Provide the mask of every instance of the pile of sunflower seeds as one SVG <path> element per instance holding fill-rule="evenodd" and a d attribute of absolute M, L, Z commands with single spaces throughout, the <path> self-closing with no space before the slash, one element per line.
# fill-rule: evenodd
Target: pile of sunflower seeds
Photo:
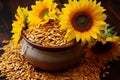
<path fill-rule="evenodd" d="M 66 45 L 67 41 L 64 37 L 66 32 L 65 30 L 60 30 L 58 24 L 47 24 L 43 26 L 38 26 L 30 32 L 26 34 L 27 39 L 34 43 L 45 46 L 59 46 Z"/>
<path fill-rule="evenodd" d="M 75 67 L 71 68 L 70 69 L 63 72 L 56 72 L 52 73 L 39 70 L 39 71 L 35 69 L 36 68 L 32 66 L 32 65 L 28 63 L 24 57 L 25 56 L 20 55 L 21 45 L 22 47 L 22 41 L 15 50 L 14 46 L 13 48 L 13 43 L 11 40 L 10 43 L 2 48 L 4 49 L 2 50 L 5 50 L 4 54 L 0 57 L 0 69 L 1 73 L 0 76 L 3 77 L 5 76 L 7 80 L 100 80 L 100 70 L 102 65 L 97 62 L 98 61 L 93 61 L 89 59 L 87 59 L 81 64 Z"/>

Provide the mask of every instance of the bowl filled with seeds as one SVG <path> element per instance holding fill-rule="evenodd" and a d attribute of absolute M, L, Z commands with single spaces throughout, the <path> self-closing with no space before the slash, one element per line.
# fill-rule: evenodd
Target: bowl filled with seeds
<path fill-rule="evenodd" d="M 35 66 L 36 67 L 46 71 L 55 71 L 64 70 L 69 68 L 73 66 L 78 63 L 83 61 L 83 57 L 81 45 L 75 42 L 77 41 L 73 40 L 69 42 L 64 38 L 65 34 L 65 32 L 64 30 L 60 30 L 58 24 L 53 24 L 55 22 L 52 22 L 52 24 L 45 24 L 44 26 L 38 26 L 34 29 L 28 33 L 23 33 L 24 45 L 23 43 L 22 50 L 22 55 L 24 55 L 28 62 L 29 62 Z"/>

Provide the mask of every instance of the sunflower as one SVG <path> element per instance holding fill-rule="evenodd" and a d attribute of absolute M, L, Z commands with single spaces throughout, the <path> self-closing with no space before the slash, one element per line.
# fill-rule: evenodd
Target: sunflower
<path fill-rule="evenodd" d="M 32 9 L 28 18 L 28 20 L 29 24 L 35 26 L 39 26 L 40 24 L 44 24 L 48 22 L 49 22 L 50 19 L 54 19 L 53 20 L 57 17 L 56 14 L 56 10 L 57 4 L 52 1 L 54 0 L 42 0 L 44 1 L 38 0 L 40 1 L 36 1 L 36 5 L 34 5 L 33 4 Z"/>
<path fill-rule="evenodd" d="M 101 39 L 101 42 L 100 40 L 96 40 L 93 44 L 90 44 L 86 50 L 86 57 L 96 60 L 101 61 L 99 62 L 104 62 L 108 61 L 117 60 L 117 59 L 120 54 L 120 37 L 116 36 L 112 36 L 114 37 L 109 37 L 105 39 Z"/>
<path fill-rule="evenodd" d="M 104 21 L 106 18 L 107 17 L 106 14 L 102 13 L 106 10 L 102 7 L 101 8 L 101 3 L 96 3 L 96 0 L 92 1 L 94 0 L 79 0 L 81 1 L 73 0 L 68 0 L 68 4 L 64 4 L 65 8 L 62 8 L 62 10 L 63 14 L 61 15 L 60 16 L 60 21 L 61 29 L 66 29 L 67 31 L 65 36 L 69 42 L 70 41 L 73 39 L 76 39 L 77 42 L 81 40 L 82 45 L 83 44 L 87 41 L 91 41 L 91 38 L 97 39 L 97 35 L 98 35 L 102 34 L 100 32 L 102 29 L 103 31 L 106 24 Z"/>
<path fill-rule="evenodd" d="M 16 47 L 21 37 L 21 33 L 23 29 L 24 29 L 27 22 L 27 18 L 28 14 L 29 13 L 27 8 L 22 8 L 18 7 L 17 10 L 17 14 L 15 15 L 16 21 L 13 21 L 12 26 L 13 27 L 11 32 L 14 33 L 12 37 L 13 42 L 15 43 L 15 47 Z"/>

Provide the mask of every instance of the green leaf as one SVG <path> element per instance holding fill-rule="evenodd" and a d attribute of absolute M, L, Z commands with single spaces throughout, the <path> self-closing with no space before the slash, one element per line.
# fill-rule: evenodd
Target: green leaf
<path fill-rule="evenodd" d="M 117 35 L 117 32 L 113 31 L 115 28 L 115 26 L 111 27 L 110 28 L 110 24 L 107 24 L 104 31 L 103 32 L 102 38 L 103 36 L 103 38 L 115 36 Z"/>

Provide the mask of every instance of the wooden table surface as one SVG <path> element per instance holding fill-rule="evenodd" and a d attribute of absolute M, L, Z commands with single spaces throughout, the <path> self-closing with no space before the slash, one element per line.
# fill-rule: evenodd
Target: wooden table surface
<path fill-rule="evenodd" d="M 13 18 L 14 20 L 14 15 L 18 6 L 19 5 L 23 7 L 28 6 L 29 6 L 29 10 L 30 8 L 30 6 L 32 3 L 33 5 L 35 0 L 0 0 L 0 47 L 1 47 L 5 44 L 2 44 L 2 42 L 5 38 L 5 40 L 9 40 L 10 39 L 12 34 L 10 33 L 11 29 L 11 25 Z M 112 25 L 116 26 L 116 28 L 115 28 L 118 32 L 119 36 L 120 34 L 120 0 L 101 0 L 102 5 L 107 9 L 106 12 L 106 13 L 108 16 L 106 21 Z M 107 76 L 107 78 L 103 79 L 100 80 L 120 80 L 120 61 L 113 61 L 115 62 L 110 62 L 111 68 L 109 71 L 110 71 L 110 75 Z M 55 0 L 59 3 L 65 3 L 68 1 L 66 0 Z M 5 78 L 0 78 L 0 80 L 5 80 Z M 2 52 L 4 51 L 0 51 L 0 54 L 4 53 Z M 60 8 L 62 6 L 61 4 Z"/>

